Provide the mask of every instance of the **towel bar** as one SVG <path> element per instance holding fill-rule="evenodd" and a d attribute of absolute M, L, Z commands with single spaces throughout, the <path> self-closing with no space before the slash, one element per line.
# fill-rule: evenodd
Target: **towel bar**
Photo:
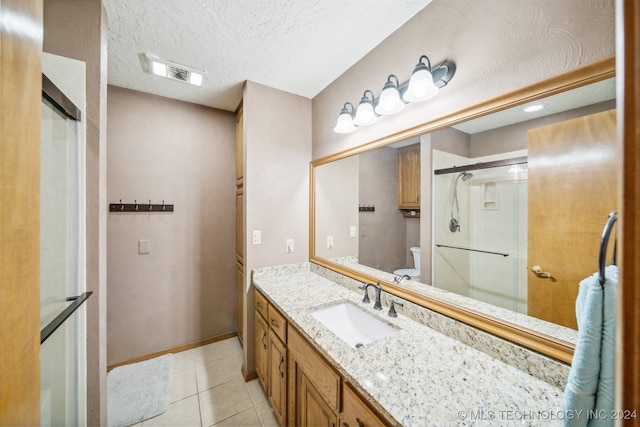
<path fill-rule="evenodd" d="M 606 279 L 605 274 L 605 259 L 610 236 L 614 225 L 617 219 L 617 212 L 614 211 L 609 214 L 608 219 L 604 227 L 600 244 L 598 260 L 598 265 L 599 281 L 601 286 L 603 287 Z M 617 231 L 614 240 L 614 245 L 611 265 L 616 265 L 617 237 Z"/>

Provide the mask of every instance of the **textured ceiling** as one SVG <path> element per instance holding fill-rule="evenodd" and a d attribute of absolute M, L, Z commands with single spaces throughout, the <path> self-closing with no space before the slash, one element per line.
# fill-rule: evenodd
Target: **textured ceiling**
<path fill-rule="evenodd" d="M 235 110 L 241 98 L 243 81 L 249 80 L 308 98 L 313 97 L 428 4 L 430 0 L 103 0 L 108 16 L 108 84 L 231 111 Z M 143 73 L 138 58 L 139 53 L 148 53 L 190 67 L 207 71 L 201 88 Z"/>

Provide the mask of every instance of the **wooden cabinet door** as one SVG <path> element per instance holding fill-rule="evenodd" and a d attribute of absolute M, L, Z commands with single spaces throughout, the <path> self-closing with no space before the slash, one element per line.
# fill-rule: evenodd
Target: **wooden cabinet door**
<path fill-rule="evenodd" d="M 243 109 L 242 104 L 236 114 L 236 186 L 243 186 L 243 178 L 244 156 L 244 150 L 243 127 Z"/>
<path fill-rule="evenodd" d="M 600 238 L 609 213 L 617 208 L 619 158 L 616 145 L 616 110 L 611 110 L 529 130 L 528 138 L 528 315 L 576 329 L 575 304 L 580 281 L 597 271 Z M 552 278 L 537 277 L 532 271 L 533 266 L 539 266 L 542 270 L 551 274 Z"/>
<path fill-rule="evenodd" d="M 266 376 L 268 372 L 268 347 L 269 343 L 268 332 L 268 327 L 264 319 L 256 309 L 255 316 L 255 369 L 261 384 L 266 393 L 267 389 L 267 378 Z"/>
<path fill-rule="evenodd" d="M 236 189 L 236 258 L 239 263 L 244 264 L 244 254 L 245 250 L 244 237 L 244 199 L 243 188 L 241 187 Z"/>
<path fill-rule="evenodd" d="M 398 149 L 398 209 L 420 209 L 420 144 L 416 144 Z"/>
<path fill-rule="evenodd" d="M 343 391 L 343 411 L 341 417 L 341 427 L 374 427 L 388 425 L 390 425 L 379 417 L 376 414 L 369 406 L 368 404 L 361 400 L 359 396 L 353 390 L 349 385 L 345 384 Z"/>
<path fill-rule="evenodd" d="M 287 404 L 287 350 L 285 346 L 271 329 L 269 336 L 269 356 L 268 389 L 268 398 L 276 417 L 282 426 L 286 424 Z"/>
<path fill-rule="evenodd" d="M 332 427 L 336 427 L 337 423 L 337 416 L 325 401 L 302 370 L 298 368 L 297 377 L 297 394 L 296 399 L 297 413 L 296 426 Z"/>
<path fill-rule="evenodd" d="M 244 268 L 242 264 L 236 261 L 236 313 L 237 331 L 239 339 L 243 344 L 244 336 L 244 320 L 243 311 L 244 289 Z"/>

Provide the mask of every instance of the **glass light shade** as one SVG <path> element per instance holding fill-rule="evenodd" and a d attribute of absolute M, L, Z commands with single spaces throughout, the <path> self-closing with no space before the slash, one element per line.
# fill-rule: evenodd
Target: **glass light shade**
<path fill-rule="evenodd" d="M 409 102 L 417 102 L 429 99 L 435 96 L 439 91 L 438 87 L 434 85 L 432 74 L 425 66 L 421 67 L 417 67 L 410 79 L 408 87 L 403 96 L 404 99 Z"/>
<path fill-rule="evenodd" d="M 375 108 L 375 112 L 380 115 L 388 115 L 396 113 L 400 111 L 405 107 L 405 103 L 401 99 L 398 91 L 396 87 L 392 84 L 387 84 L 383 90 L 379 98 L 377 106 Z"/>
<path fill-rule="evenodd" d="M 374 111 L 372 103 L 369 101 L 361 101 L 356 111 L 356 114 L 353 123 L 358 126 L 363 126 L 371 124 L 377 122 L 377 117 Z"/>
<path fill-rule="evenodd" d="M 352 118 L 350 113 L 344 108 L 338 118 L 336 126 L 334 128 L 334 132 L 339 133 L 349 133 L 355 131 L 356 127 L 354 126 Z"/>

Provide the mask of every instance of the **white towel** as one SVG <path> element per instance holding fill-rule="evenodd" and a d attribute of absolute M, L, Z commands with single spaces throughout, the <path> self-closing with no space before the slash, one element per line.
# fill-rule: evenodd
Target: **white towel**
<path fill-rule="evenodd" d="M 618 270 L 616 266 L 610 266 L 605 269 L 606 282 L 603 289 L 599 282 L 599 278 L 597 273 L 581 281 L 578 297 L 576 301 L 576 314 L 578 326 L 578 338 L 560 412 L 566 414 L 562 426 L 612 426 L 611 411 L 613 407 L 615 391 L 615 329 Z"/>

